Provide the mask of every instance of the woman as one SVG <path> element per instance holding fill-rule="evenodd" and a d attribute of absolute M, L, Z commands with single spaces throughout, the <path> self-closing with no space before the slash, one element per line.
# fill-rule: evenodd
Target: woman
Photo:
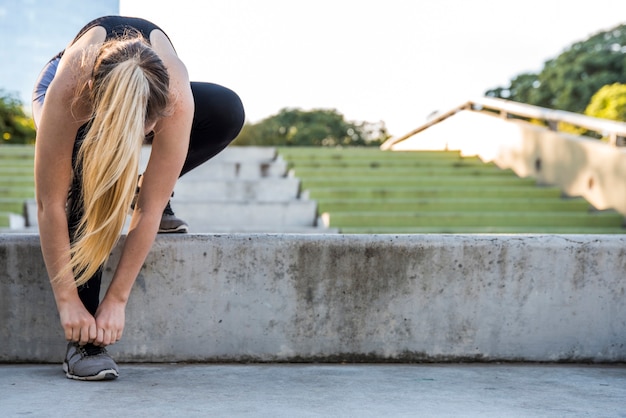
<path fill-rule="evenodd" d="M 174 231 L 184 230 L 186 225 L 174 216 L 169 206 L 169 199 L 177 179 L 223 150 L 238 135 L 244 120 L 243 106 L 235 92 L 214 84 L 190 82 L 185 66 L 178 57 L 168 37 L 159 27 L 143 19 L 107 15 L 86 25 L 64 51 L 51 60 L 42 71 L 33 95 L 33 113 L 37 129 L 35 164 L 35 178 L 41 248 L 68 346 L 63 367 L 67 377 L 80 380 L 103 380 L 117 378 L 119 369 L 104 347 L 121 340 L 125 323 L 125 309 L 133 284 L 161 226 Z M 104 297 L 99 301 L 102 266 L 119 238 L 131 203 L 134 209 L 121 257 Z M 138 165 L 142 143 L 147 136 L 152 144 L 150 159 L 138 185 Z"/>

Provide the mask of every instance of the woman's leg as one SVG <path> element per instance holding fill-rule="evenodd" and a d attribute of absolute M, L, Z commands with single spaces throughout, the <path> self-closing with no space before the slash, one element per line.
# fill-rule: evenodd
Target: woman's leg
<path fill-rule="evenodd" d="M 245 117 L 243 106 L 239 97 L 231 90 L 216 84 L 199 82 L 191 82 L 191 86 L 195 108 L 187 156 L 180 174 L 183 175 L 207 161 L 225 148 L 239 133 L 243 125 Z M 187 222 L 175 216 L 169 201 L 163 213 L 158 233 L 184 233 L 188 231 Z M 147 143 L 151 143 L 152 137 L 146 137 Z"/>
<path fill-rule="evenodd" d="M 221 151 L 234 140 L 243 126 L 245 115 L 243 105 L 238 95 L 231 90 L 216 84 L 197 82 L 192 82 L 191 86 L 195 105 L 195 110 L 192 127 L 188 154 L 181 172 L 181 176 L 207 161 Z"/>

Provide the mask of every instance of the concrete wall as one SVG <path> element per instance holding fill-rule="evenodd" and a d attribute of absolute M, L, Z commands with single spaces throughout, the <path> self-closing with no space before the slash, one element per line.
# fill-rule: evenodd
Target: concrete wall
<path fill-rule="evenodd" d="M 127 326 L 123 340 L 109 349 L 118 361 L 149 362 L 203 361 L 572 361 L 626 362 L 626 236 L 386 235 L 310 235 L 236 234 L 216 235 L 159 236 L 137 280 L 127 311 Z M 60 362 L 65 346 L 36 235 L 0 235 L 0 362 Z M 114 251 L 112 266 L 120 253 Z"/>
<path fill-rule="evenodd" d="M 461 150 L 463 155 L 470 156 L 476 155 L 485 161 L 492 161 L 502 168 L 510 168 L 522 177 L 535 177 L 539 184 L 558 185 L 568 196 L 582 196 L 598 209 L 614 209 L 626 216 L 626 148 L 612 146 L 597 140 L 583 139 L 579 137 L 552 131 L 542 127 L 519 121 L 502 119 L 497 117 L 469 111 L 461 111 L 453 116 L 393 146 L 392 150 Z"/>

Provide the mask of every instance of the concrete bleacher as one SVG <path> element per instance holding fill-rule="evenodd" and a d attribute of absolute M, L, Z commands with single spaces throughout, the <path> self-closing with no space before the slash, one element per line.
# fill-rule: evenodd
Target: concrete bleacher
<path fill-rule="evenodd" d="M 620 234 L 625 232 L 623 215 L 611 210 L 597 211 L 582 197 L 566 197 L 558 187 L 538 183 L 536 179 L 518 177 L 512 170 L 502 169 L 491 163 L 485 163 L 475 156 L 464 156 L 458 151 L 384 151 L 373 148 L 308 148 L 286 147 L 279 150 L 312 198 L 317 201 L 321 212 L 329 213 L 330 225 L 343 233 L 597 233 Z"/>
<path fill-rule="evenodd" d="M 383 151 L 372 148 L 317 148 L 229 147 L 210 161 L 178 179 L 172 203 L 175 213 L 189 223 L 191 232 L 202 233 L 206 232 L 349 233 L 592 233 L 620 234 L 625 232 L 623 216 L 613 210 L 596 210 L 583 197 L 566 197 L 558 187 L 538 183 L 534 178 L 520 178 L 510 170 L 504 170 L 491 163 L 485 163 L 475 156 L 462 156 L 459 151 Z M 0 198 L 0 208 L 10 212 L 0 213 L 0 227 L 21 231 L 36 231 L 36 207 L 33 199 L 32 148 L 2 148 L 2 154 L 12 158 L 0 172 L 6 197 Z M 147 164 L 150 148 L 145 147 L 142 159 L 142 169 Z M 25 199 L 26 203 L 25 217 L 18 216 Z"/>
<path fill-rule="evenodd" d="M 626 303 L 624 283 L 626 236 L 616 235 L 488 235 L 192 234 L 158 236 L 136 280 L 126 311 L 127 323 L 123 339 L 110 350 L 119 362 L 471 362 L 513 361 L 618 363 L 626 361 Z M 36 234 L 0 234 L 0 362 L 58 362 L 63 356 L 65 344 Z M 104 291 L 121 252 L 122 239 L 105 270 Z"/>
<path fill-rule="evenodd" d="M 277 153 L 275 148 L 265 147 L 229 147 L 208 162 L 188 173 L 177 181 L 172 204 L 177 216 L 188 222 L 191 232 L 199 233 L 210 232 L 234 233 L 241 232 L 322 233 L 337 232 L 327 227 L 318 213 L 317 203 L 301 192 L 300 180 L 289 175 L 286 162 Z M 37 227 L 36 204 L 31 197 L 25 204 L 25 224 L 32 229 Z M 140 170 L 142 173 L 149 161 L 150 147 L 145 146 L 142 151 Z"/>
<path fill-rule="evenodd" d="M 318 213 L 317 203 L 301 193 L 300 180 L 289 175 L 286 162 L 278 155 L 275 148 L 267 147 L 229 147 L 212 159 L 184 176 L 177 183 L 172 204 L 177 215 L 189 223 L 191 232 L 271 232 L 294 233 L 333 233 L 322 221 Z"/>

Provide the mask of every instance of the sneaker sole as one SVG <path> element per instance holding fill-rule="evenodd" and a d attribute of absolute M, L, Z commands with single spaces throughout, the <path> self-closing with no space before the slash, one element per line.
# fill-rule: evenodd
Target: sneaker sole
<path fill-rule="evenodd" d="M 179 227 L 171 229 L 160 229 L 159 228 L 158 233 L 187 233 L 188 231 L 188 227 L 185 225 L 184 225 L 179 226 Z"/>
<path fill-rule="evenodd" d="M 69 372 L 69 367 L 64 361 L 63 366 L 63 370 L 65 373 L 67 378 L 70 379 L 84 381 L 98 381 L 113 380 L 119 377 L 118 371 L 114 369 L 106 369 L 101 371 L 95 375 L 87 376 L 81 376 L 75 375 Z"/>

